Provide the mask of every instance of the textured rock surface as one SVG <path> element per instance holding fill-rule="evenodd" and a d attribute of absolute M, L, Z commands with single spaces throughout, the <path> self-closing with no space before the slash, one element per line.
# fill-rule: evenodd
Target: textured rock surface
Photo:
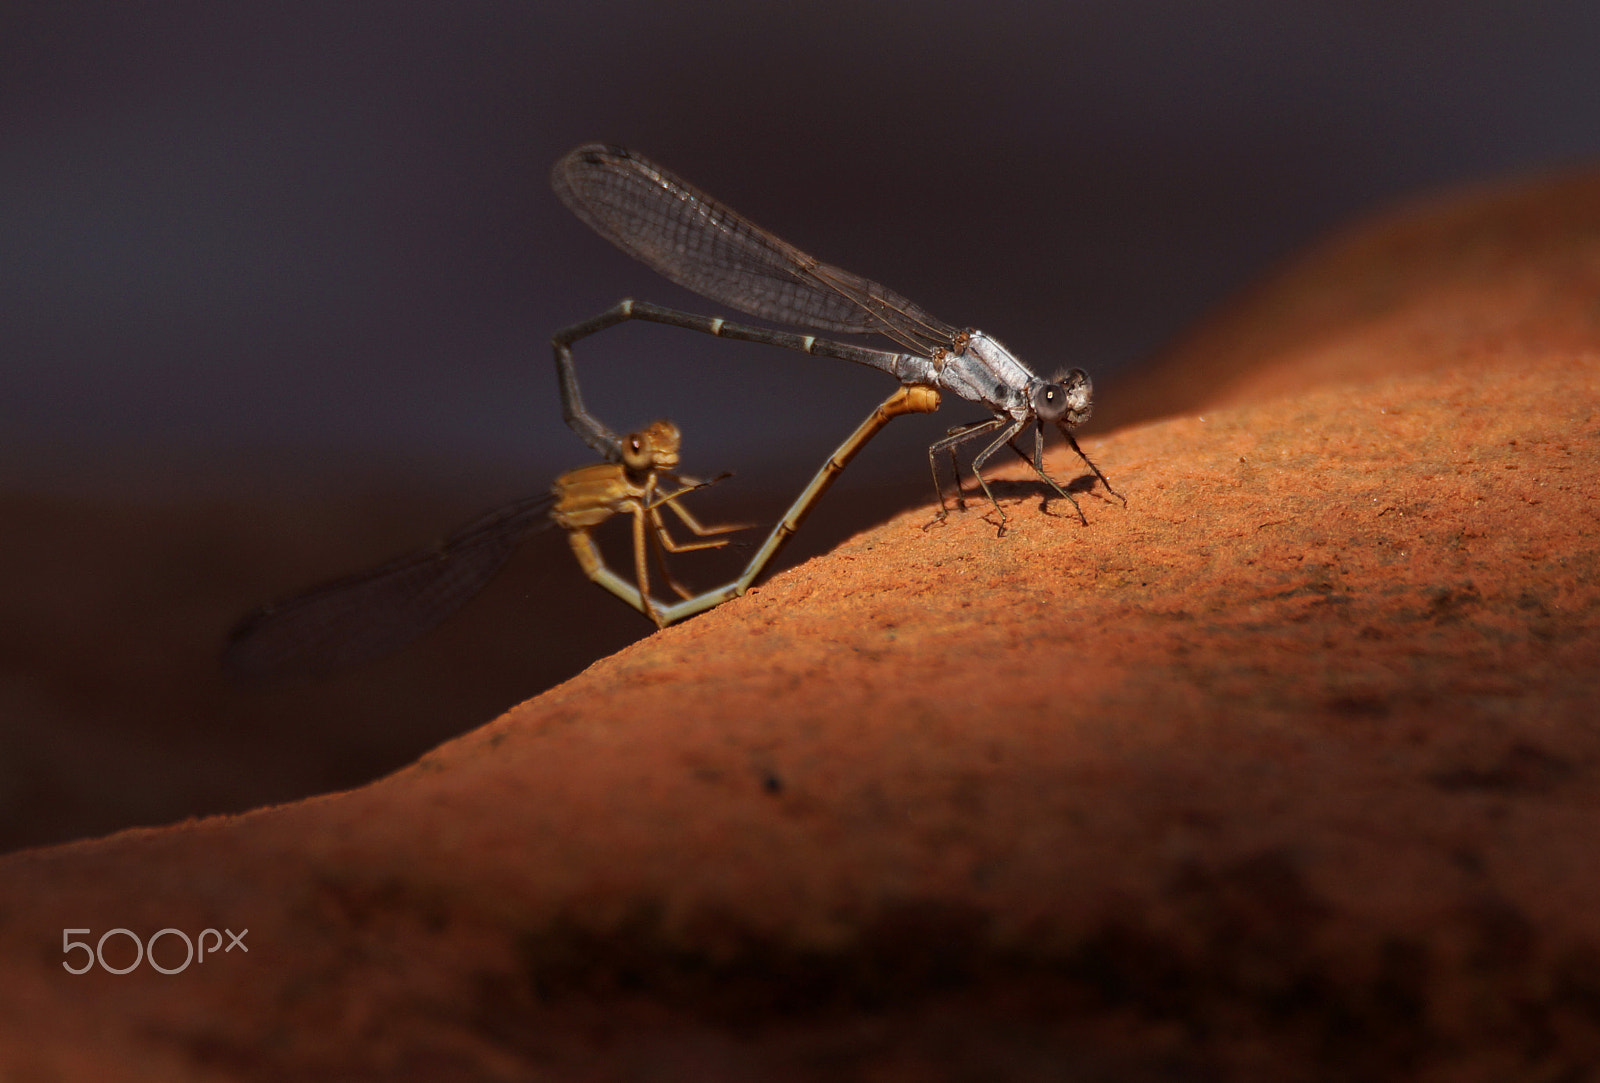
<path fill-rule="evenodd" d="M 1594 703 L 1600 660 L 1600 177 L 1585 175 L 1414 206 L 1316 250 L 1181 344 L 1136 393 L 1185 414 L 1120 430 L 1088 447 L 1129 503 L 1083 494 L 1086 528 L 1019 475 L 1001 487 L 1014 528 L 1002 539 L 977 511 L 924 531 L 926 509 L 900 517 L 716 611 L 641 642 L 375 785 L 303 803 L 0 858 L 0 1065 L 13 1079 L 632 1078 L 1577 1078 L 1600 1058 L 1600 714 Z M 175 976 L 63 973 L 62 928 L 248 929 L 249 952 L 219 953 Z M 164 966 L 183 959 L 172 936 L 157 946 Z M 109 963 L 132 961 L 127 938 L 113 939 Z"/>

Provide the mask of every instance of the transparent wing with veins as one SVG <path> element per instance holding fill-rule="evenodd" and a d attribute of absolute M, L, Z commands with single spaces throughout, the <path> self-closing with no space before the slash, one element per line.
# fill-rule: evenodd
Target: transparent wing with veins
<path fill-rule="evenodd" d="M 955 351 L 959 331 L 879 283 L 812 258 L 666 170 L 619 147 L 591 143 L 568 153 L 553 167 L 552 184 L 559 197 L 584 222 L 615 245 L 675 283 L 745 313 L 786 325 L 840 332 L 882 334 L 925 357 L 940 349 Z"/>
<path fill-rule="evenodd" d="M 235 678 L 258 679 L 298 674 L 313 675 L 342 669 L 389 654 L 434 628 L 485 587 L 528 534 L 552 525 L 549 513 L 554 497 L 548 494 L 503 506 L 476 519 L 436 546 L 403 556 L 380 567 L 323 584 L 277 605 L 264 607 L 247 616 L 231 631 L 224 657 L 224 669 Z"/>

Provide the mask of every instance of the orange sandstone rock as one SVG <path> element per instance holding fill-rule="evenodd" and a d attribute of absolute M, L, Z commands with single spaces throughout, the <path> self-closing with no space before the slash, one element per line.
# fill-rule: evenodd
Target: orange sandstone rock
<path fill-rule="evenodd" d="M 1304 1078 L 1576 1078 L 1600 1059 L 1600 714 L 1595 703 L 1600 646 L 1600 176 L 1586 174 L 1422 204 L 1321 247 L 1189 338 L 1143 387 L 1177 415 L 1089 441 L 1128 506 L 1085 492 L 1086 527 L 1018 472 L 1000 486 L 1013 529 L 1001 539 L 979 510 L 926 530 L 928 509 L 905 514 L 715 611 L 640 642 L 375 785 L 298 804 L 0 858 L 0 1064 L 9 1079 Z M 62 929 L 248 929 L 249 952 L 218 953 L 176 975 L 63 972 Z"/>

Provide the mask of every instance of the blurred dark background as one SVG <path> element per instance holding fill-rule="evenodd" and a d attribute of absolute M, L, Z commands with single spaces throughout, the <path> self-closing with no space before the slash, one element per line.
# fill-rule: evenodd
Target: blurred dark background
<path fill-rule="evenodd" d="M 0 850 L 280 800 L 372 779 L 650 631 L 650 625 L 582 580 L 555 536 L 542 537 L 458 620 L 398 658 L 319 684 L 239 690 L 216 674 L 215 652 L 230 621 L 252 604 L 425 543 L 486 506 L 535 492 L 590 453 L 560 422 L 547 336 L 629 295 L 706 310 L 587 232 L 548 192 L 549 165 L 573 144 L 598 139 L 637 147 L 812 253 L 883 281 L 951 322 L 985 327 L 1042 370 L 1078 364 L 1113 401 L 1120 376 L 1274 261 L 1340 221 L 1420 189 L 1578 163 L 1600 151 L 1600 8 L 1580 3 L 863 3 L 313 4 L 111 3 L 10 3 L 0 13 Z M 688 471 L 739 475 L 706 497 L 711 519 L 767 517 L 890 386 L 877 372 L 633 325 L 581 345 L 589 404 L 618 429 L 667 415 L 684 425 Z M 950 404 L 936 417 L 899 421 L 853 466 L 788 556 L 804 556 L 929 495 L 923 446 L 974 410 Z"/>

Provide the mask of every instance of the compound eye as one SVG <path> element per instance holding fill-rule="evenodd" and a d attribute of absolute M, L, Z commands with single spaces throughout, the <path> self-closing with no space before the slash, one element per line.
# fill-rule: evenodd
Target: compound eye
<path fill-rule="evenodd" d="M 1058 383 L 1046 383 L 1035 393 L 1033 405 L 1036 414 L 1042 421 L 1051 422 L 1059 420 L 1065 413 L 1068 407 L 1068 396 L 1064 387 Z"/>
<path fill-rule="evenodd" d="M 622 456 L 624 464 L 631 469 L 640 470 L 647 468 L 651 463 L 651 459 L 649 443 L 642 434 L 634 433 L 627 436 L 624 441 L 622 449 Z"/>

